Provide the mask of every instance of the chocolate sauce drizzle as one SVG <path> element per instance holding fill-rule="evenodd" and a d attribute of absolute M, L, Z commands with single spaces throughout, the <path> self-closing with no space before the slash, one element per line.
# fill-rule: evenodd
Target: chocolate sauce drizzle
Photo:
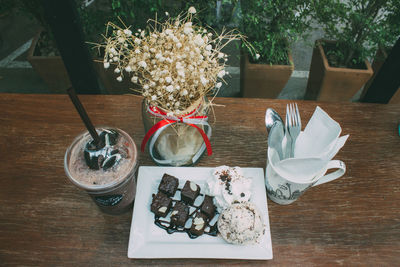
<path fill-rule="evenodd" d="M 172 234 L 177 232 L 182 233 L 186 232 L 188 234 L 189 238 L 194 239 L 200 236 L 196 235 L 190 232 L 190 228 L 182 227 L 171 224 L 171 222 L 166 220 L 161 219 L 160 217 L 155 215 L 154 220 L 154 224 L 163 229 L 169 234 Z M 212 236 L 217 236 L 218 232 L 217 224 L 217 220 L 213 225 L 210 225 L 210 223 L 215 217 L 219 215 L 219 212 L 216 210 L 213 218 L 207 221 L 205 229 L 209 228 L 209 230 L 208 231 L 204 231 L 204 234 Z M 188 218 L 186 222 L 191 219 L 193 220 L 195 215 L 197 211 L 199 211 L 201 207 L 199 206 L 192 205 L 188 204 L 189 208 L 194 208 L 195 210 L 193 212 L 189 213 Z M 180 200 L 172 199 L 172 201 L 174 204 Z M 203 196 L 204 198 L 204 194 L 199 194 L 199 196 Z M 178 187 L 177 191 L 181 191 L 180 187 L 179 189 Z"/>

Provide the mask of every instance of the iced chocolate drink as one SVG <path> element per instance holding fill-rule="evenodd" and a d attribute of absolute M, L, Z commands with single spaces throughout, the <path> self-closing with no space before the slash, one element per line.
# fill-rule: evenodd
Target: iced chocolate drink
<path fill-rule="evenodd" d="M 101 128 L 95 128 L 100 138 L 100 144 L 94 144 L 92 138 L 88 132 L 83 133 L 76 138 L 66 152 L 64 162 L 64 168 L 69 179 L 78 187 L 85 190 L 92 198 L 102 211 L 112 214 L 118 214 L 128 210 L 132 205 L 135 195 L 136 189 L 135 174 L 137 166 L 137 150 L 134 142 L 127 133 L 119 129 L 103 127 Z"/>

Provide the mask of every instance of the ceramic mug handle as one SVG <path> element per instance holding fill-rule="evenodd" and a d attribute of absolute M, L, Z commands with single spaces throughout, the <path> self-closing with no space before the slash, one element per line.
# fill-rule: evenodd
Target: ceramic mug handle
<path fill-rule="evenodd" d="M 326 183 L 341 177 L 345 172 L 346 170 L 346 166 L 344 162 L 339 160 L 330 160 L 327 166 L 327 170 L 330 169 L 334 168 L 337 169 L 336 171 L 324 176 L 319 179 L 318 180 L 313 186 L 316 186 L 321 184 Z"/>

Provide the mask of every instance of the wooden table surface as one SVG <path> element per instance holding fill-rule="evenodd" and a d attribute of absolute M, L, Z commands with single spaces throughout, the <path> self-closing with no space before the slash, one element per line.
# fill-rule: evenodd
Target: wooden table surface
<path fill-rule="evenodd" d="M 400 105 L 389 105 L 346 103 L 325 103 L 298 101 L 304 126 L 318 104 L 342 126 L 342 134 L 350 134 L 350 138 L 336 157 L 347 164 L 347 173 L 338 180 L 310 189 L 297 201 L 290 205 L 282 206 L 268 200 L 269 215 L 274 259 L 269 261 L 225 260 L 199 259 L 187 260 L 173 259 L 133 260 L 127 258 L 127 251 L 132 212 L 117 216 L 102 214 L 85 192 L 80 190 L 67 180 L 63 167 L 63 159 L 66 148 L 84 127 L 67 95 L 38 95 L 0 94 L 0 265 L 55 265 L 98 266 L 186 264 L 245 264 L 290 266 L 345 265 L 393 266 L 400 264 L 400 139 L 397 128 L 400 117 Z M 215 110 L 216 120 L 211 141 L 214 155 L 203 157 L 197 166 L 216 166 L 224 164 L 233 166 L 266 168 L 267 135 L 264 124 L 264 115 L 267 107 L 271 107 L 284 114 L 287 100 L 217 98 Z M 127 131 L 139 145 L 144 135 L 141 116 L 141 98 L 132 96 L 80 96 L 94 124 L 114 126 Z M 140 154 L 140 165 L 154 165 L 147 154 Z"/>

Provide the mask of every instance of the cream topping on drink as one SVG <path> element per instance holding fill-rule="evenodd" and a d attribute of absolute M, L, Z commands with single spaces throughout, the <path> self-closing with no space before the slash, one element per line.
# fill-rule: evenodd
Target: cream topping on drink
<path fill-rule="evenodd" d="M 106 185 L 122 179 L 131 172 L 135 159 L 134 151 L 133 148 L 122 134 L 119 134 L 116 143 L 110 147 L 110 150 L 118 150 L 119 153 L 118 160 L 113 166 L 105 170 L 101 168 L 97 170 L 90 168 L 86 162 L 84 153 L 85 147 L 92 139 L 91 135 L 87 134 L 81 138 L 72 149 L 69 164 L 69 171 L 72 177 L 79 182 L 87 186 Z"/>
<path fill-rule="evenodd" d="M 209 195 L 214 196 L 215 202 L 219 212 L 229 207 L 232 203 L 237 202 L 244 202 L 249 200 L 251 196 L 251 190 L 252 180 L 243 176 L 243 170 L 239 167 L 220 166 L 215 168 L 212 177 L 209 178 L 206 183 L 208 192 Z"/>

